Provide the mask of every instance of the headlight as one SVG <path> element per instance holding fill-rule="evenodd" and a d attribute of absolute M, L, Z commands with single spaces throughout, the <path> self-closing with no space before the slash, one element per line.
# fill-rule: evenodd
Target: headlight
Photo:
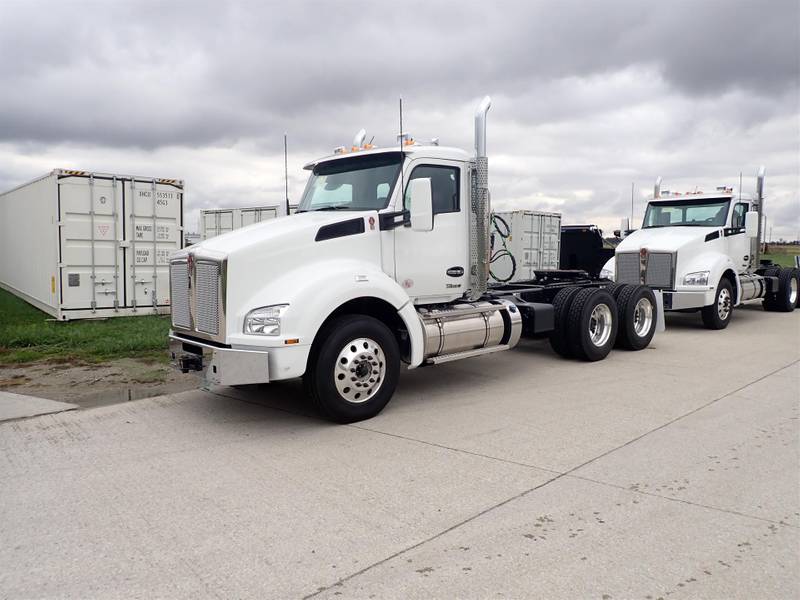
<path fill-rule="evenodd" d="M 690 273 L 685 275 L 683 279 L 683 285 L 696 286 L 708 286 L 709 271 L 702 271 L 700 272 L 696 272 Z"/>
<path fill-rule="evenodd" d="M 252 310 L 247 315 L 244 321 L 244 334 L 272 336 L 280 335 L 280 327 L 282 315 L 289 306 L 286 304 L 262 307 Z"/>
<path fill-rule="evenodd" d="M 608 279 L 613 281 L 614 279 L 614 274 L 615 273 L 610 270 L 603 268 L 600 272 L 600 278 Z"/>

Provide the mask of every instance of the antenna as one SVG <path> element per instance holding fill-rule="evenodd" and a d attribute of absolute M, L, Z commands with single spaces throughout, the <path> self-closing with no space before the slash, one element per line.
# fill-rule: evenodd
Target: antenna
<path fill-rule="evenodd" d="M 634 194 L 635 182 L 631 182 L 631 210 L 630 223 L 632 224 L 634 221 Z"/>
<path fill-rule="evenodd" d="M 290 213 L 290 209 L 288 189 L 288 137 L 286 133 L 284 133 L 284 158 L 285 192 L 285 201 L 286 215 L 288 216 Z"/>

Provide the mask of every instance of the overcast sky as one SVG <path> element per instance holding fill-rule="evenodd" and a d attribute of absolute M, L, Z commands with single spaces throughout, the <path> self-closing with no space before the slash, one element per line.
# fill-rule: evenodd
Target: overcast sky
<path fill-rule="evenodd" d="M 470 2 L 404 1 L 243 3 L 0 0 L 0 191 L 59 167 L 185 179 L 189 229 L 196 229 L 198 208 L 274 204 L 283 199 L 283 131 L 289 134 L 290 196 L 296 203 L 306 180 L 302 164 L 348 142 L 362 126 L 379 146 L 395 143 L 398 96 L 404 97 L 404 127 L 418 139 L 441 138 L 441 144 L 472 148 L 472 110 L 485 93 L 493 97 L 488 133 L 492 197 L 497 206 L 562 211 L 565 223 L 596 223 L 610 231 L 631 211 L 631 182 L 636 183 L 635 220 L 639 220 L 656 175 L 663 175 L 665 188 L 680 191 L 735 185 L 743 172 L 745 191 L 752 190 L 759 163 L 767 166 L 767 212 L 774 238 L 800 236 L 800 4 L 798 0 Z"/>

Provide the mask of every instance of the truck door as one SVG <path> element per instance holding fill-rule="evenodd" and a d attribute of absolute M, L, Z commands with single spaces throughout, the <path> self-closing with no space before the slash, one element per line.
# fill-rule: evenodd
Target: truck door
<path fill-rule="evenodd" d="M 469 199 L 466 195 L 466 169 L 456 161 L 419 161 L 412 164 L 405 179 L 404 209 L 411 207 L 408 188 L 410 181 L 417 178 L 431 178 L 434 219 L 432 232 L 413 231 L 410 227 L 399 227 L 395 229 L 395 267 L 396 279 L 406 290 L 415 303 L 428 303 L 451 300 L 462 295 L 467 287 L 469 265 L 468 244 L 468 209 Z"/>
<path fill-rule="evenodd" d="M 739 268 L 740 272 L 746 271 L 751 266 L 751 243 L 745 232 L 745 216 L 749 208 L 749 203 L 745 202 L 740 202 L 735 204 L 731 213 L 730 226 L 724 229 L 727 252 L 731 259 Z"/>

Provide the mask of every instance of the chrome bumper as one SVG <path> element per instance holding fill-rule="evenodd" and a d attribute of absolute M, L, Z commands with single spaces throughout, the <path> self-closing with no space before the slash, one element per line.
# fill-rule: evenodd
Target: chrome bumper
<path fill-rule="evenodd" d="M 181 372 L 202 371 L 204 383 L 227 386 L 266 383 L 270 382 L 269 371 L 268 352 L 260 351 L 222 348 L 193 339 L 184 338 L 174 333 L 170 333 L 170 353 L 172 365 Z"/>

